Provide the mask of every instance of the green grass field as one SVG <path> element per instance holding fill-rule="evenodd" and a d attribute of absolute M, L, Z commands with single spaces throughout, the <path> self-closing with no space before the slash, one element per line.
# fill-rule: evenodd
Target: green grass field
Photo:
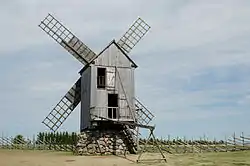
<path fill-rule="evenodd" d="M 168 156 L 169 164 L 175 166 L 250 166 L 250 151 L 238 151 L 236 152 L 222 152 L 216 153 L 217 152 L 210 153 L 206 153 L 188 154 L 174 155 Z"/>

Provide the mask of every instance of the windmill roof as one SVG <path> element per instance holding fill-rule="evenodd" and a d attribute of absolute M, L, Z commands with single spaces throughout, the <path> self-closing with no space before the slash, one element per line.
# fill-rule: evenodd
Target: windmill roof
<path fill-rule="evenodd" d="M 109 43 L 110 44 L 106 46 L 93 60 L 82 68 L 79 72 L 80 74 L 84 73 L 82 72 L 86 70 L 84 69 L 87 69 L 89 65 L 90 64 L 96 59 L 107 49 L 113 44 L 117 45 L 116 46 L 125 56 L 133 65 L 133 67 L 137 68 L 138 67 L 134 61 L 129 57 L 125 51 L 123 51 L 123 49 L 117 44 L 115 40 L 113 40 Z"/>

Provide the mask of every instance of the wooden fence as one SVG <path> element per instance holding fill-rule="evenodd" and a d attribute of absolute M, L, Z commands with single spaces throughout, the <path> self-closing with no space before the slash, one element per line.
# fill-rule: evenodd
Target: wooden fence
<path fill-rule="evenodd" d="M 214 140 L 215 141 L 209 141 L 205 138 L 197 140 L 189 140 L 177 138 L 173 139 L 163 140 L 165 141 L 159 140 L 158 144 L 161 149 L 167 153 L 173 154 L 184 153 L 193 153 L 216 152 L 224 152 L 235 151 L 250 150 L 250 136 L 246 136 L 242 133 L 238 136 L 234 133 L 231 137 L 227 138 L 222 142 Z M 76 145 L 68 144 L 59 144 L 54 141 L 56 140 L 51 140 L 47 141 L 43 140 L 37 140 L 35 136 L 32 138 L 26 138 L 25 141 L 16 137 L 6 136 L 2 135 L 0 138 L 0 149 L 16 149 L 39 150 L 46 150 L 63 151 L 74 152 Z M 154 142 L 149 141 L 146 147 L 146 151 L 151 152 L 158 152 L 155 145 L 153 147 Z M 140 141 L 140 147 L 144 146 L 145 141 Z"/>
<path fill-rule="evenodd" d="M 24 141 L 23 139 L 19 139 L 15 137 L 16 138 L 9 136 L 2 136 L 4 135 L 0 136 L 0 149 L 18 149 L 37 150 L 45 150 L 64 151 L 74 151 L 75 147 L 75 145 L 60 144 L 56 144 L 55 141 L 52 140 L 48 141 L 42 140 L 44 141 L 38 140 L 36 140 L 34 136 L 33 139 L 29 139 L 29 138 Z"/>
<path fill-rule="evenodd" d="M 163 141 L 158 141 L 158 144 L 162 150 L 166 152 L 171 154 L 182 153 L 194 153 L 215 152 L 226 152 L 235 151 L 250 150 L 250 136 L 244 136 L 243 132 L 241 135 L 237 137 L 235 133 L 230 137 L 229 138 L 225 138 L 225 140 L 217 141 L 216 140 L 212 141 L 208 141 L 208 140 L 204 138 L 200 138 L 200 140 L 191 140 L 179 139 L 181 138 L 177 137 L 174 139 L 170 139 Z M 157 151 L 157 150 L 156 146 L 153 146 L 154 142 L 149 142 L 149 144 L 146 148 L 148 152 L 153 152 Z M 143 146 L 144 142 L 141 142 L 139 147 Z"/>

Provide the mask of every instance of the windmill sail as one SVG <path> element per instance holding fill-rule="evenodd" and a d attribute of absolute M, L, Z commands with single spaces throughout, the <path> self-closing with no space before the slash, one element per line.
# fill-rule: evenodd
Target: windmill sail
<path fill-rule="evenodd" d="M 90 49 L 79 39 L 64 26 L 56 19 L 50 14 L 48 14 L 48 15 L 44 20 L 43 19 L 39 25 L 39 27 L 55 40 L 57 42 L 69 52 L 78 60 L 82 63 L 85 64 L 91 62 L 91 60 L 95 58 L 96 56 L 96 54 Z"/>
<path fill-rule="evenodd" d="M 127 53 L 129 53 L 132 49 L 142 38 L 145 34 L 149 31 L 150 27 L 145 21 L 140 18 L 138 18 L 128 30 L 121 38 L 118 42 L 117 42 L 120 47 Z"/>
<path fill-rule="evenodd" d="M 154 116 L 139 100 L 135 98 L 136 115 L 137 123 L 138 123 L 142 125 L 147 125 L 153 120 Z"/>
<path fill-rule="evenodd" d="M 59 102 L 42 122 L 43 123 L 51 130 L 55 132 L 62 124 L 73 111 L 77 106 L 80 102 L 81 98 L 81 78 L 79 78 L 75 84 L 73 86 Z"/>

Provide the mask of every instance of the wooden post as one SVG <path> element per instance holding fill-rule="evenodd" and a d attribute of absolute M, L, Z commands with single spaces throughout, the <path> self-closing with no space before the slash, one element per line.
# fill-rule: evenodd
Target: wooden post
<path fill-rule="evenodd" d="M 167 162 L 167 161 L 162 151 L 157 142 L 152 129 L 150 131 L 153 138 L 154 142 L 161 154 L 161 156 L 162 156 L 164 161 Z"/>
<path fill-rule="evenodd" d="M 207 147 L 207 152 L 209 152 L 210 148 L 209 150 L 208 142 L 207 144 L 205 133 L 203 136 L 203 141 L 205 145 L 206 149 Z"/>
<path fill-rule="evenodd" d="M 36 145 L 36 141 L 34 133 L 33 136 L 33 140 L 32 144 L 33 146 L 33 150 L 35 150 Z"/>
<path fill-rule="evenodd" d="M 225 140 L 226 152 L 228 152 L 228 145 L 227 140 L 227 136 L 225 134 Z"/>
<path fill-rule="evenodd" d="M 9 145 L 8 141 L 6 141 L 7 149 L 10 149 L 12 147 L 9 147 Z M 5 139 L 8 140 L 8 134 L 7 134 Z"/>
<path fill-rule="evenodd" d="M 147 139 L 145 144 L 136 161 L 137 162 L 139 162 L 141 157 L 142 153 L 145 152 L 146 148 L 146 144 L 147 145 L 150 138 L 152 135 L 153 141 L 153 145 L 155 145 L 160 152 L 162 157 L 163 158 L 159 160 L 164 160 L 166 163 L 167 161 L 161 149 L 158 144 L 153 132 L 154 129 L 150 129 L 150 133 L 148 139 Z"/>
<path fill-rule="evenodd" d="M 184 153 L 186 153 L 187 152 L 186 139 L 184 135 L 183 139 L 184 145 Z"/>
<path fill-rule="evenodd" d="M 140 139 L 139 135 L 140 131 L 139 132 L 139 127 L 136 127 L 136 138 L 137 150 L 141 149 L 140 148 L 140 144 L 139 143 Z M 126 152 L 125 150 L 125 154 L 126 156 Z M 73 149 L 73 148 L 72 147 L 72 149 Z"/>
<path fill-rule="evenodd" d="M 243 150 L 245 150 L 245 145 L 244 147 L 245 143 L 244 138 L 244 133 L 242 131 L 242 142 Z"/>
<path fill-rule="evenodd" d="M 194 153 L 194 145 L 193 136 L 192 138 L 192 142 L 191 140 L 192 146 L 192 153 Z"/>
<path fill-rule="evenodd" d="M 178 147 L 179 149 L 178 141 L 179 137 L 178 139 L 178 135 L 176 138 L 176 153 L 179 153 Z"/>
<path fill-rule="evenodd" d="M 201 140 L 202 140 L 200 136 L 200 153 L 202 152 L 202 148 L 201 145 L 202 147 Z"/>
<path fill-rule="evenodd" d="M 1 139 L 1 148 L 5 147 L 3 145 L 3 131 L 2 133 L 0 141 Z"/>
<path fill-rule="evenodd" d="M 151 131 L 147 139 L 145 144 L 144 145 L 144 146 L 141 150 L 137 160 L 138 163 L 140 159 L 142 154 L 146 149 L 146 147 L 149 141 L 151 135 Z"/>
<path fill-rule="evenodd" d="M 4 136 L 3 132 L 2 131 L 2 136 L 3 148 L 5 149 Z"/>
<path fill-rule="evenodd" d="M 234 147 L 234 151 L 236 151 L 236 144 L 235 133 L 235 131 L 233 135 Z"/>
<path fill-rule="evenodd" d="M 217 141 L 215 137 L 214 138 L 214 143 L 215 141 L 214 147 L 214 151 L 218 152 L 217 151 L 216 146 L 217 145 Z"/>
<path fill-rule="evenodd" d="M 171 136 L 170 138 L 170 134 L 168 134 L 168 142 L 167 140 L 168 144 L 168 148 L 169 150 L 171 146 L 169 145 L 171 145 L 170 140 Z"/>

